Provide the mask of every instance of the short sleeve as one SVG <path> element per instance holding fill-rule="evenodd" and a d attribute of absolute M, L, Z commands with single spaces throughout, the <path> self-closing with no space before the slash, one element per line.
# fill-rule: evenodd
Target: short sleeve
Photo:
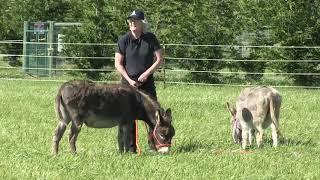
<path fill-rule="evenodd" d="M 161 47 L 161 46 L 156 36 L 153 34 L 153 50 L 156 51 L 162 48 Z"/>
<path fill-rule="evenodd" d="M 125 55 L 125 43 L 124 38 L 120 38 L 117 44 L 116 51 L 116 52 L 121 54 L 124 55 Z"/>

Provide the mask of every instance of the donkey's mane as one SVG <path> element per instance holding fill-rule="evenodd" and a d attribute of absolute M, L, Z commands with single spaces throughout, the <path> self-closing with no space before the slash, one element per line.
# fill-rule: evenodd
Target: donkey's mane
<path fill-rule="evenodd" d="M 148 101 L 148 103 L 149 103 L 156 109 L 160 109 L 161 107 L 158 101 L 157 101 L 151 97 L 151 96 L 140 90 L 137 90 L 137 91 L 142 97 Z"/>

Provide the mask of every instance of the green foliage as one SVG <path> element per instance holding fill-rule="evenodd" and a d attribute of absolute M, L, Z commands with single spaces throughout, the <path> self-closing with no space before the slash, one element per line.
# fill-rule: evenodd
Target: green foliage
<path fill-rule="evenodd" d="M 151 25 L 150 30 L 155 33 L 162 44 L 176 43 L 181 44 L 218 44 L 223 45 L 230 44 L 238 45 L 271 46 L 275 45 L 286 46 L 317 46 L 320 42 L 320 3 L 314 0 L 308 1 L 281 0 L 263 1 L 239 0 L 240 1 L 224 0 L 209 1 L 203 0 L 172 1 L 148 0 L 139 1 L 127 0 L 85 0 L 81 1 L 75 0 L 55 0 L 0 0 L 0 8 L 4 10 L 0 15 L 0 39 L 6 40 L 15 39 L 22 39 L 23 21 L 49 21 L 66 22 L 80 22 L 84 24 L 79 28 L 65 30 L 65 42 L 104 43 L 116 43 L 119 37 L 127 31 L 126 17 L 134 9 L 143 9 Z M 172 46 L 167 46 L 165 50 L 166 57 L 178 57 L 208 59 L 267 60 L 303 60 L 318 59 L 319 54 L 318 48 L 306 50 L 302 49 L 284 49 L 254 48 L 243 49 L 235 47 L 220 48 L 216 47 L 201 47 L 197 48 Z M 169 60 L 168 67 L 175 69 L 184 69 L 198 71 L 204 70 L 218 72 L 225 68 L 247 72 L 246 80 L 260 81 L 263 76 L 252 73 L 270 71 L 288 73 L 299 73 L 304 72 L 319 73 L 318 62 L 307 63 L 301 62 L 280 62 L 275 64 L 266 62 L 233 62 Z M 109 58 L 114 56 L 114 46 L 74 46 L 65 48 L 65 55 L 75 56 L 110 57 L 102 60 L 92 59 L 73 59 L 69 61 L 74 67 L 79 68 L 91 69 L 95 68 L 99 69 L 112 66 L 112 60 Z M 288 79 L 293 79 L 297 85 L 316 85 L 319 79 L 317 76 L 294 75 L 288 75 Z M 209 82 L 218 82 L 220 78 L 218 74 L 191 73 L 191 79 Z M 11 54 L 22 54 L 22 44 L 8 44 L 0 49 L 6 53 Z M 98 79 L 103 74 L 95 72 L 88 72 L 84 74 L 89 78 Z M 15 63 L 17 58 L 13 56 L 9 61 Z"/>
<path fill-rule="evenodd" d="M 23 27 L 24 21 L 31 21 L 35 22 L 42 21 L 53 21 L 62 22 L 66 20 L 69 9 L 71 4 L 67 1 L 63 0 L 48 0 L 44 1 L 36 0 L 0 0 L 0 8 L 5 11 L 0 13 L 0 25 L 1 29 L 0 34 L 0 40 L 23 40 Z M 4 45 L 3 53 L 12 55 L 17 54 L 22 54 L 23 44 L 15 43 L 9 43 Z M 16 56 L 9 56 L 7 58 L 11 65 L 16 66 L 21 66 Z"/>
<path fill-rule="evenodd" d="M 81 18 L 82 26 L 78 28 L 68 29 L 64 30 L 63 33 L 65 35 L 64 42 L 93 43 L 106 44 L 115 43 L 118 39 L 119 35 L 118 34 L 122 27 L 121 26 L 125 25 L 125 19 L 123 15 L 119 16 L 120 10 L 112 7 L 113 1 L 107 2 L 103 0 L 86 0 L 88 1 L 77 2 L 83 6 L 76 6 L 71 12 L 77 14 L 80 10 L 82 13 Z M 69 63 L 75 65 L 76 68 L 83 69 L 100 69 L 113 67 L 113 62 L 111 58 L 114 56 L 115 46 L 93 45 L 66 45 L 64 49 L 64 54 L 68 56 L 75 57 L 96 57 L 98 58 L 69 59 L 65 60 Z M 96 71 L 85 71 L 84 73 L 88 78 L 97 80 L 105 76 L 104 74 Z M 102 57 L 106 57 L 105 59 Z"/>
<path fill-rule="evenodd" d="M 319 22 L 320 12 L 320 5 L 318 1 L 282 1 L 282 7 L 281 12 L 279 11 L 279 15 L 275 17 L 272 23 L 274 35 L 273 40 L 276 43 L 286 46 L 315 46 L 319 45 L 320 39 L 318 34 L 320 30 Z M 309 63 L 301 62 L 287 62 L 277 67 L 278 71 L 292 73 L 319 73 L 319 62 L 313 62 Z M 293 60 L 307 60 L 318 59 L 319 55 L 319 49 L 284 49 L 281 53 L 284 59 Z M 319 76 L 309 75 L 308 76 L 302 75 L 289 75 L 289 77 L 294 79 L 296 85 L 319 85 Z"/>

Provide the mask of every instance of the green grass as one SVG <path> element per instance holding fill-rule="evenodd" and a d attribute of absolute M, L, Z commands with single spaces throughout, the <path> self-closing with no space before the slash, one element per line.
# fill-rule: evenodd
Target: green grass
<path fill-rule="evenodd" d="M 122 155 L 118 153 L 116 140 L 117 128 L 107 129 L 95 129 L 83 127 L 77 142 L 78 154 L 73 156 L 69 150 L 66 131 L 61 142 L 59 155 L 55 156 L 50 155 L 53 131 L 57 123 L 54 111 L 54 101 L 55 95 L 61 83 L 55 82 L 11 81 L 0 80 L 0 144 L 0 179 L 320 179 L 320 154 L 319 111 L 320 103 L 318 99 L 320 91 L 316 90 L 281 88 L 279 90 L 284 98 L 280 120 L 280 126 L 287 142 L 281 144 L 276 150 L 272 146 L 270 129 L 267 130 L 264 147 L 260 149 L 253 147 L 247 152 L 240 151 L 240 146 L 232 143 L 230 133 L 229 114 L 225 106 L 226 101 L 234 102 L 241 89 L 237 87 L 191 86 L 179 86 L 171 85 L 163 90 L 162 84 L 158 84 L 158 95 L 162 106 L 172 108 L 176 132 L 171 153 L 167 155 L 156 154 L 149 152 L 147 147 L 145 129 L 142 123 L 139 124 L 139 143 L 142 150 L 142 155 L 126 154 Z"/>

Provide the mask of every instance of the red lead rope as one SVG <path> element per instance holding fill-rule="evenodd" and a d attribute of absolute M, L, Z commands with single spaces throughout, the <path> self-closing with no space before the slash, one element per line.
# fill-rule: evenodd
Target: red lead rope
<path fill-rule="evenodd" d="M 139 139 L 138 134 L 138 120 L 135 120 L 135 139 L 137 150 L 137 154 L 140 155 L 141 154 L 141 150 L 139 146 L 138 139 Z"/>

